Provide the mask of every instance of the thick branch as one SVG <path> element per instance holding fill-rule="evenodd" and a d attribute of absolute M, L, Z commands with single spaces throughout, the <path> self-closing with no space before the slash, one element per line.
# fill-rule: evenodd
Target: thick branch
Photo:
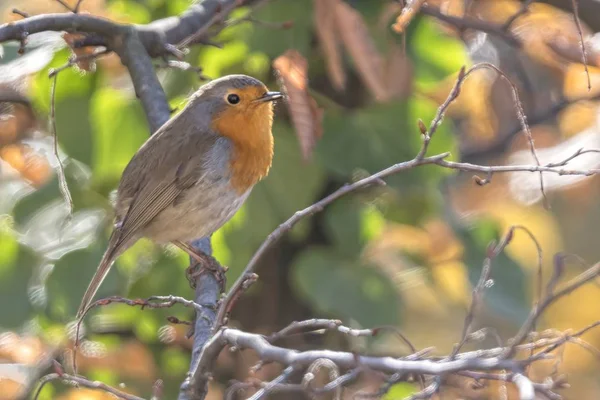
<path fill-rule="evenodd" d="M 27 35 L 48 31 L 62 31 L 91 33 L 109 38 L 115 37 L 126 31 L 136 31 L 142 44 L 150 56 L 155 57 L 165 54 L 165 48 L 167 44 L 177 45 L 192 36 L 199 35 L 215 22 L 223 18 L 234 8 L 244 2 L 239 0 L 205 0 L 199 3 L 191 5 L 181 16 L 161 19 L 146 25 L 137 25 L 119 24 L 100 17 L 82 14 L 67 13 L 45 14 L 31 17 L 17 21 L 0 25 L 0 43 L 12 40 L 20 40 Z"/>
<path fill-rule="evenodd" d="M 214 274 L 209 271 L 207 271 L 197 278 L 195 293 L 195 303 L 206 306 L 196 312 L 196 317 L 194 327 L 194 339 L 190 364 L 190 370 L 180 388 L 178 400 L 189 400 L 202 399 L 208 394 L 208 380 L 202 385 L 191 386 L 192 371 L 199 362 L 203 347 L 211 339 L 213 324 L 215 320 L 217 303 L 220 296 L 220 284 Z M 209 237 L 193 242 L 194 247 L 201 250 L 206 254 L 212 254 L 211 244 Z M 192 264 L 195 261 L 190 258 Z"/>
<path fill-rule="evenodd" d="M 142 42 L 148 51 L 153 57 L 164 53 L 164 48 L 156 46 L 165 43 L 177 45 L 192 36 L 199 35 L 215 22 L 225 16 L 235 7 L 245 2 L 242 0 L 205 0 L 200 3 L 191 5 L 181 16 L 167 18 L 155 21 L 147 25 L 137 27 Z"/>
<path fill-rule="evenodd" d="M 22 36 L 48 31 L 74 31 L 99 34 L 108 37 L 113 37 L 119 34 L 124 25 L 118 24 L 106 19 L 94 16 L 82 14 L 61 13 L 55 14 L 45 14 L 31 17 L 21 20 L 0 25 L 0 42 L 4 42 L 12 40 L 21 40 Z"/>
<path fill-rule="evenodd" d="M 138 37 L 137 31 L 131 27 L 124 36 L 117 39 L 112 47 L 128 70 L 137 96 L 140 100 L 144 109 L 150 128 L 151 132 L 156 132 L 170 117 L 170 108 L 164 92 L 155 72 L 151 59 Z"/>

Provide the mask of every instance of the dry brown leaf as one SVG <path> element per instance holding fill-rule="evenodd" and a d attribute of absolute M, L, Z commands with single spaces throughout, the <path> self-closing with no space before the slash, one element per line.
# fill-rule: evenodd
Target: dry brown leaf
<path fill-rule="evenodd" d="M 273 66 L 277 71 L 282 82 L 283 88 L 286 94 L 287 104 L 293 124 L 296 130 L 301 147 L 304 159 L 306 160 L 310 158 L 315 145 L 317 141 L 322 135 L 322 123 L 323 111 L 318 107 L 316 101 L 308 94 L 308 64 L 305 58 L 296 50 L 289 50 L 274 60 Z"/>
<path fill-rule="evenodd" d="M 86 37 L 84 34 L 74 33 L 63 33 L 62 37 L 72 51 L 74 56 L 80 58 L 92 55 L 95 51 L 96 47 L 89 46 L 76 48 L 74 47 L 74 43 Z M 80 70 L 88 72 L 92 72 L 95 70 L 96 64 L 95 60 L 91 58 L 84 59 L 79 60 L 76 65 Z"/>
<path fill-rule="evenodd" d="M 335 21 L 335 16 L 336 4 L 341 0 L 314 0 L 314 18 L 316 31 L 326 63 L 328 76 L 333 86 L 336 90 L 341 91 L 345 88 L 346 82 L 346 75 L 342 60 L 339 35 Z"/>
<path fill-rule="evenodd" d="M 366 25 L 361 15 L 349 5 L 341 1 L 336 3 L 336 20 L 342 41 L 345 47 L 354 61 L 358 72 L 363 81 L 376 100 L 382 102 L 388 100 L 390 97 L 384 78 L 384 62 L 382 56 L 377 50 L 371 38 Z"/>
<path fill-rule="evenodd" d="M 409 24 L 419 11 L 425 0 L 408 0 L 406 5 L 392 26 L 393 30 L 398 33 L 403 33 Z"/>

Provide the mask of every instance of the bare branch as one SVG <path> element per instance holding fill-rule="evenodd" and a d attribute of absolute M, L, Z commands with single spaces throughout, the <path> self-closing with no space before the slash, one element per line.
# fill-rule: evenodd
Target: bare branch
<path fill-rule="evenodd" d="M 586 48 L 580 19 L 579 14 L 578 4 L 577 0 L 571 0 L 575 23 L 579 37 L 582 56 L 582 61 L 586 75 L 587 79 L 588 92 L 591 91 L 591 79 L 588 67 L 588 62 Z"/>
<path fill-rule="evenodd" d="M 103 391 L 111 394 L 120 399 L 129 400 L 145 400 L 143 398 L 120 391 L 99 381 L 91 381 L 83 377 L 61 373 L 53 373 L 48 375 L 47 375 L 40 380 L 40 385 L 33 398 L 35 400 L 38 398 L 41 391 L 46 384 L 52 381 L 58 380 L 65 384 L 73 386 L 79 386 Z"/>

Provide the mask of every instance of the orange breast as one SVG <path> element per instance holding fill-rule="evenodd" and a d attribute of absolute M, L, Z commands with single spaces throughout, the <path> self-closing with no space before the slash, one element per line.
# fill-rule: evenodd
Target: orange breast
<path fill-rule="evenodd" d="M 215 131 L 231 140 L 234 146 L 231 161 L 232 185 L 239 194 L 244 193 L 267 175 L 271 165 L 273 156 L 273 138 L 272 133 L 273 111 L 272 103 L 264 103 L 250 104 L 245 107 L 230 107 L 221 112 L 213 122 L 212 126 Z"/>

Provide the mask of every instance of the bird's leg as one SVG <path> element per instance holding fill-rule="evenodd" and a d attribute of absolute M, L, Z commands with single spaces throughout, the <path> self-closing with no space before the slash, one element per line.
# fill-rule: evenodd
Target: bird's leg
<path fill-rule="evenodd" d="M 206 271 L 210 271 L 215 276 L 221 287 L 222 292 L 225 290 L 226 280 L 225 272 L 227 271 L 227 267 L 219 265 L 215 258 L 202 252 L 198 251 L 188 244 L 181 241 L 174 241 L 173 244 L 174 244 L 185 252 L 197 262 L 186 269 L 186 275 L 191 287 L 195 289 L 195 278 L 199 276 Z"/>

